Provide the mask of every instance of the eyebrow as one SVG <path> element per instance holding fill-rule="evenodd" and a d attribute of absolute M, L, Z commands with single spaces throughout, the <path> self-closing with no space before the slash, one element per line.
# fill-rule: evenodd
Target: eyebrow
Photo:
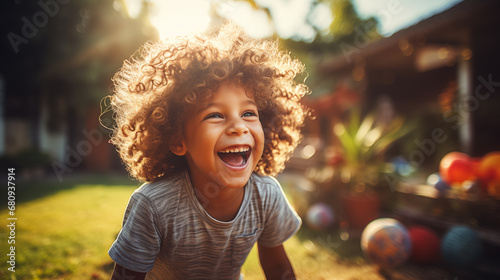
<path fill-rule="evenodd" d="M 211 107 L 219 107 L 221 103 L 209 102 L 204 106 L 198 110 L 197 110 L 196 114 L 198 114 L 207 109 Z M 258 107 L 256 103 L 256 102 L 252 101 L 250 99 L 243 102 L 246 105 L 250 104 L 251 105 L 255 105 L 253 106 Z"/>

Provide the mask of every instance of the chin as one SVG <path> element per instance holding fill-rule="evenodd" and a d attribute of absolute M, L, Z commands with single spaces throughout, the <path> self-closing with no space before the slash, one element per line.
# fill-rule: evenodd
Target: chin
<path fill-rule="evenodd" d="M 247 184 L 250 177 L 252 173 L 252 172 L 249 168 L 252 166 L 246 166 L 248 167 L 244 170 L 236 171 L 228 171 L 227 169 L 220 172 L 214 177 L 213 178 L 217 182 L 218 182 L 220 186 L 231 189 L 236 189 L 244 187 Z"/>

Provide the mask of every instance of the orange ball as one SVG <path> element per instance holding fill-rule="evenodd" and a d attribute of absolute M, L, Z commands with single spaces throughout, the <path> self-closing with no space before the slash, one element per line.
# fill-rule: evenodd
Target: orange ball
<path fill-rule="evenodd" d="M 486 186 L 493 184 L 500 185 L 500 154 L 499 150 L 494 152 L 491 152 L 482 157 L 482 158 L 477 169 L 477 174 L 481 183 Z"/>
<path fill-rule="evenodd" d="M 466 154 L 459 152 L 450 152 L 444 156 L 441 160 L 440 165 L 440 175 L 443 181 L 452 186 L 457 184 L 461 184 L 466 181 L 472 181 L 476 179 L 476 169 L 474 161 Z"/>
<path fill-rule="evenodd" d="M 487 193 L 492 196 L 496 198 L 496 199 L 500 199 L 500 183 L 498 182 L 493 182 L 487 185 Z"/>

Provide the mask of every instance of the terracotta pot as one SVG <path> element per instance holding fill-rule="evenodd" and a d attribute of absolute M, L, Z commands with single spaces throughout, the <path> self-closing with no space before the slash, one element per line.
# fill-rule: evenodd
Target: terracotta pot
<path fill-rule="evenodd" d="M 381 207 L 380 198 L 378 194 L 374 192 L 368 193 L 346 193 L 341 196 L 342 206 L 344 211 L 345 217 L 349 225 L 349 228 L 355 230 L 362 230 L 372 221 L 380 217 L 380 209 Z"/>

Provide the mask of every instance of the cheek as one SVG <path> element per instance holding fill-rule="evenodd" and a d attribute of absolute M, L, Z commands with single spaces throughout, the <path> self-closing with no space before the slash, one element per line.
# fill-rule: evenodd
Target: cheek
<path fill-rule="evenodd" d="M 215 130 L 200 130 L 185 136 L 189 139 L 188 140 L 191 148 L 196 150 L 205 152 L 212 151 L 216 141 L 217 141 L 217 134 Z"/>
<path fill-rule="evenodd" d="M 255 128 L 254 133 L 254 137 L 256 142 L 260 148 L 261 152 L 262 152 L 265 142 L 265 137 L 263 129 L 261 125 L 260 124 Z"/>

